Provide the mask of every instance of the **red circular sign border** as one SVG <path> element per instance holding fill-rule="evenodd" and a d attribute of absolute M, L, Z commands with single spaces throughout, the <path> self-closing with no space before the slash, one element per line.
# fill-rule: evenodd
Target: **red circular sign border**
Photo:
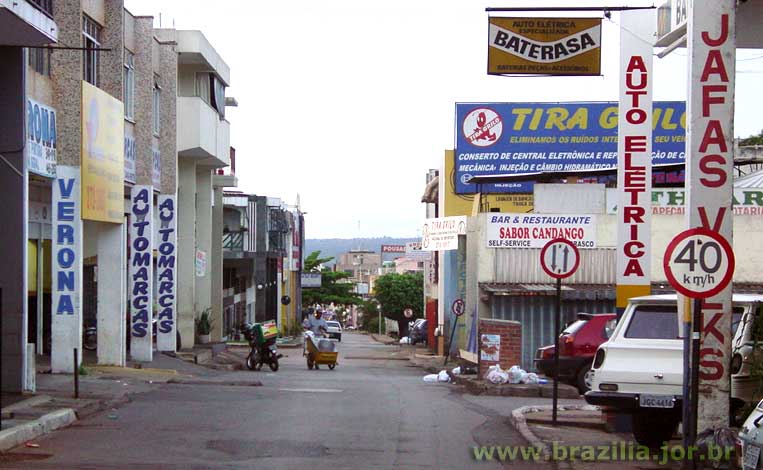
<path fill-rule="evenodd" d="M 555 238 L 547 242 L 541 250 L 540 259 L 542 269 L 551 277 L 557 279 L 563 279 L 572 276 L 578 269 L 580 262 L 580 253 L 577 247 L 570 240 L 563 238 Z M 548 248 L 555 243 L 563 243 L 571 247 L 576 257 L 576 261 L 569 272 L 566 274 L 561 275 L 548 269 L 544 262 L 544 257 Z"/>
<path fill-rule="evenodd" d="M 731 281 L 735 270 L 735 259 L 732 247 L 725 238 L 717 232 L 704 228 L 692 228 L 684 231 L 675 236 L 668 245 L 663 256 L 663 268 L 669 284 L 679 293 L 687 297 L 697 299 L 703 299 L 712 297 L 716 295 L 726 288 Z M 682 241 L 694 235 L 703 235 L 713 239 L 720 244 L 729 260 L 728 267 L 728 271 L 720 283 L 716 287 L 705 293 L 699 294 L 695 292 L 691 291 L 680 284 L 673 274 L 670 268 L 670 259 L 678 244 Z"/>
<path fill-rule="evenodd" d="M 458 317 L 462 316 L 465 312 L 465 302 L 461 298 L 454 300 L 451 307 L 451 311 L 454 316 Z M 457 303 L 463 305 L 463 310 L 461 313 L 457 313 L 456 308 Z"/>

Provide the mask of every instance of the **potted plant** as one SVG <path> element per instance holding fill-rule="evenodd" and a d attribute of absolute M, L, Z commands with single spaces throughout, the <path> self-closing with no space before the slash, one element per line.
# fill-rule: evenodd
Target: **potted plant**
<path fill-rule="evenodd" d="M 196 332 L 199 344 L 206 344 L 210 343 L 210 337 L 212 325 L 211 313 L 211 309 L 207 309 L 202 312 L 202 314 L 195 320 Z"/>

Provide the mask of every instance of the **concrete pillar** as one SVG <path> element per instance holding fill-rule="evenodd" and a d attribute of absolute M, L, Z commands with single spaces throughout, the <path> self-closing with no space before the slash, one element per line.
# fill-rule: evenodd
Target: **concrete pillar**
<path fill-rule="evenodd" d="M 196 278 L 195 273 L 196 239 L 196 164 L 179 158 L 178 165 L 178 192 L 177 259 L 177 292 L 178 326 L 180 333 L 181 344 L 179 348 L 185 349 L 193 347 L 195 339 L 194 332 Z"/>
<path fill-rule="evenodd" d="M 97 299 L 97 364 L 124 366 L 125 362 L 126 336 L 125 326 L 126 320 L 125 306 L 126 295 L 124 271 L 126 264 L 126 253 L 125 226 L 121 224 L 98 223 L 97 246 L 98 268 Z"/>
<path fill-rule="evenodd" d="M 196 273 L 196 311 L 198 315 L 211 307 L 211 284 L 212 218 L 212 174 L 210 168 L 199 168 L 196 174 L 196 249 L 202 253 L 206 260 L 206 265 L 203 270 L 203 274 Z M 220 325 L 212 325 L 217 328 Z"/>
<path fill-rule="evenodd" d="M 0 342 L 1 380 L 2 391 L 21 392 L 25 384 L 27 329 L 27 217 L 28 185 L 26 163 L 24 156 L 25 128 L 25 73 L 26 67 L 25 54 L 23 48 L 0 47 L 0 103 L 0 154 L 3 158 L 0 162 L 0 183 L 3 189 L 3 202 L 0 206 L 0 244 L 3 248 L 3 266 L 0 270 L 0 316 L 2 337 Z"/>
<path fill-rule="evenodd" d="M 81 218 L 80 167 L 59 165 L 57 169 L 57 176 L 53 183 L 53 205 L 52 276 L 52 322 L 51 329 L 52 337 L 51 368 L 53 373 L 74 373 L 73 348 L 78 350 L 77 366 L 81 363 L 82 338 L 82 308 L 83 224 Z"/>
<path fill-rule="evenodd" d="M 214 205 L 212 213 L 211 254 L 208 258 L 211 263 L 211 301 L 213 324 L 212 322 L 211 340 L 214 342 L 221 341 L 224 334 L 223 309 L 223 298 L 222 294 L 223 284 L 222 280 L 223 266 L 223 252 L 222 248 L 223 226 L 223 187 L 214 186 Z"/>

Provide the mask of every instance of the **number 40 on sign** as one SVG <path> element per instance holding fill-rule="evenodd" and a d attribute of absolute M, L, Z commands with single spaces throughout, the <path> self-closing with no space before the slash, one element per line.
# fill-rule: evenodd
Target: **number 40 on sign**
<path fill-rule="evenodd" d="M 691 298 L 699 299 L 712 297 L 722 291 L 731 281 L 734 272 L 735 262 L 733 251 L 727 240 L 718 233 L 704 228 L 697 228 L 684 231 L 674 238 L 668 246 L 663 260 L 663 264 L 668 282 L 680 293 Z"/>

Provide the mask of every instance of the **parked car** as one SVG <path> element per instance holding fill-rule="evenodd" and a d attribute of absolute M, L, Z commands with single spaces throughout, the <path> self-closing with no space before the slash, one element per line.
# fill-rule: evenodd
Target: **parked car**
<path fill-rule="evenodd" d="M 340 323 L 336 321 L 327 321 L 327 332 L 330 338 L 335 338 L 341 342 L 342 331 L 342 327 Z"/>
<path fill-rule="evenodd" d="M 677 296 L 673 295 L 656 295 L 632 298 L 609 340 L 599 347 L 593 361 L 592 390 L 584 395 L 589 404 L 606 406 L 631 415 L 633 434 L 638 443 L 655 448 L 661 446 L 673 436 L 681 420 L 683 377 L 684 370 L 682 329 L 677 309 Z M 763 295 L 750 295 L 734 294 L 732 300 L 732 358 L 745 354 L 744 346 L 752 341 L 753 327 L 763 308 Z M 744 377 L 741 364 L 731 366 L 731 395 L 732 414 L 747 402 L 758 401 L 749 394 L 751 390 L 749 373 Z"/>
<path fill-rule="evenodd" d="M 596 314 L 579 313 L 576 320 L 565 328 L 559 337 L 560 348 L 559 361 L 559 380 L 577 387 L 580 393 L 583 394 L 591 389 L 591 366 L 597 348 L 609 338 L 614 330 L 617 321 L 615 313 Z M 534 361 L 537 370 L 548 377 L 554 377 L 554 357 L 555 345 L 550 345 L 537 349 Z"/>
<path fill-rule="evenodd" d="M 417 319 L 409 329 L 410 344 L 414 345 L 418 343 L 422 343 L 426 344 L 428 340 L 428 330 L 427 332 L 428 323 L 426 319 Z"/>
<path fill-rule="evenodd" d="M 745 470 L 759 469 L 763 468 L 760 457 L 761 451 L 763 447 L 763 399 L 752 412 L 744 423 L 738 435 L 738 440 L 736 453 L 738 460 L 737 467 Z"/>

